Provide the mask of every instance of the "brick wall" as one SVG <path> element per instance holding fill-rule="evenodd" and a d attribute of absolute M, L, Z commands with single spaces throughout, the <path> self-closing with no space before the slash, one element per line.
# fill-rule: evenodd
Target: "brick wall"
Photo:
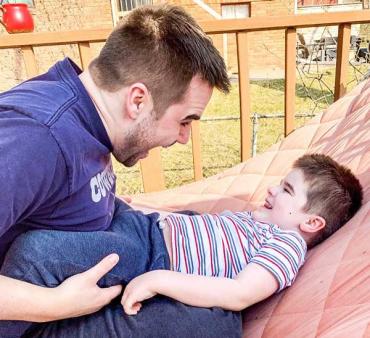
<path fill-rule="evenodd" d="M 34 7 L 30 9 L 35 23 L 35 32 L 70 30 L 76 30 L 86 28 L 108 28 L 112 27 L 112 18 L 110 2 L 106 0 L 34 0 Z M 0 83 L 0 91 L 6 90 L 27 78 L 21 53 L 19 49 L 14 50 L 0 50 L 0 71 L 2 75 L 2 80 Z M 64 45 L 66 46 L 44 47 L 39 47 L 35 48 L 35 52 L 40 72 L 46 71 L 53 63 L 67 56 L 71 57 L 75 62 L 79 63 L 77 46 L 73 45 Z M 0 28 L 0 34 L 8 34 L 2 25 Z M 96 54 L 100 47 L 98 43 L 94 47 Z"/>
<path fill-rule="evenodd" d="M 249 39 L 250 47 L 249 51 L 250 63 L 250 74 L 251 78 L 269 77 L 273 76 L 281 78 L 284 74 L 284 57 L 285 53 L 284 46 L 284 31 L 280 31 L 258 32 L 251 34 Z M 294 0 L 253 0 L 248 2 L 250 5 L 250 13 L 251 17 L 279 16 L 290 15 L 294 15 Z M 190 0 L 173 0 L 173 2 L 184 7 L 198 21 L 215 19 L 210 14 Z M 232 73 L 237 73 L 236 44 L 235 34 L 227 34 L 228 45 L 227 56 L 228 70 Z M 221 4 L 241 2 L 245 3 L 245 1 L 225 0 L 213 0 L 207 1 L 207 5 L 221 15 Z M 222 35 L 214 35 L 212 38 L 219 51 L 224 55 Z"/>
<path fill-rule="evenodd" d="M 63 1 L 53 0 L 34 0 L 35 7 L 31 9 L 34 19 L 36 32 L 70 30 L 99 27 L 104 28 L 112 27 L 112 15 L 110 1 L 104 0 L 67 0 Z M 272 74 L 281 75 L 284 63 L 284 32 L 280 31 L 273 32 L 263 32 L 251 34 L 250 43 L 250 69 L 252 77 L 264 77 Z M 0 50 L 0 70 L 3 80 L 0 84 L 0 91 L 8 89 L 26 78 L 25 67 L 19 50 Z M 51 47 L 41 47 L 35 48 L 36 55 L 40 72 L 44 72 L 55 62 L 67 56 L 71 57 L 75 62 L 79 64 L 77 46 L 73 45 Z M 293 14 L 294 6 L 293 0 L 256 0 L 250 2 L 250 8 L 251 16 L 277 16 Z M 171 2 L 182 6 L 198 21 L 215 19 L 210 14 L 190 0 L 172 0 Z M 227 54 L 229 72 L 237 73 L 235 35 L 228 33 L 228 49 Z M 232 0 L 211 0 L 206 4 L 221 15 L 221 3 L 236 2 Z M 223 35 L 215 35 L 211 37 L 219 50 L 223 55 Z M 94 48 L 96 54 L 99 50 L 101 45 L 97 44 Z M 7 34 L 4 29 L 0 26 L 0 34 Z M 157 4 L 162 0 L 156 0 Z"/>

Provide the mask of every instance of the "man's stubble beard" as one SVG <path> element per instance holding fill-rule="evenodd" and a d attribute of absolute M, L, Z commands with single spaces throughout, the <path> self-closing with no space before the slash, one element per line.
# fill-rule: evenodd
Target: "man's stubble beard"
<path fill-rule="evenodd" d="M 122 164 L 127 167 L 131 167 L 135 165 L 141 158 L 143 154 L 156 146 L 154 143 L 154 131 L 156 127 L 155 122 L 155 113 L 153 110 L 150 115 L 144 119 L 136 126 L 129 130 L 127 134 L 119 145 L 114 146 L 112 153 L 116 160 Z"/>

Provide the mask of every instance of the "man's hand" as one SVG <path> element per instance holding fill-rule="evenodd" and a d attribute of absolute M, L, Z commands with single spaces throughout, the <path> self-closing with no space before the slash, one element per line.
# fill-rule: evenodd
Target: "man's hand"
<path fill-rule="evenodd" d="M 32 322 L 44 322 L 79 316 L 95 312 L 107 304 L 114 298 L 119 295 L 122 289 L 121 285 L 114 286 L 107 288 L 101 288 L 97 286 L 98 280 L 102 277 L 116 265 L 119 259 L 118 254 L 111 254 L 105 258 L 92 268 L 82 273 L 73 276 L 67 279 L 57 287 L 53 288 L 49 288 L 35 285 L 22 281 L 0 275 L 0 320 L 22 320 Z"/>
<path fill-rule="evenodd" d="M 133 279 L 126 287 L 123 294 L 121 302 L 123 306 L 125 313 L 129 315 L 136 315 L 140 310 L 142 305 L 141 302 L 154 296 L 157 294 L 152 288 L 153 284 L 153 276 L 154 271 L 148 272 Z"/>
<path fill-rule="evenodd" d="M 55 309 L 55 316 L 52 320 L 75 317 L 96 312 L 120 294 L 122 286 L 118 285 L 107 288 L 101 288 L 96 284 L 100 279 L 116 265 L 119 259 L 118 255 L 112 254 L 105 258 L 92 268 L 82 273 L 73 276 L 65 280 L 62 284 L 55 288 L 56 296 L 57 300 L 54 306 L 59 308 Z"/>

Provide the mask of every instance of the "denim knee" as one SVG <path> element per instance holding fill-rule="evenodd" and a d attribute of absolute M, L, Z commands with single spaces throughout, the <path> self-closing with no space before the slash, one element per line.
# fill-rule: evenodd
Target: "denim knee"
<path fill-rule="evenodd" d="M 108 233 L 102 232 L 68 232 L 44 230 L 34 230 L 21 235 L 14 241 L 6 256 L 0 271 L 2 275 L 21 280 L 37 285 L 51 287 L 57 286 L 69 277 L 87 270 L 95 265 L 104 257 L 112 252 L 118 251 L 120 244 L 112 244 L 112 248 L 108 248 L 98 247 L 97 243 L 108 243 L 110 238 Z M 105 287 L 123 283 L 119 275 L 119 270 L 114 273 L 110 272 L 99 281 L 100 286 Z"/>
<path fill-rule="evenodd" d="M 38 266 L 44 262 L 47 254 L 40 245 L 41 242 L 46 247 L 50 244 L 47 244 L 48 241 L 47 236 L 40 231 L 29 231 L 19 236 L 13 243 L 7 253 L 0 271 L 2 275 L 25 281 L 25 276 L 29 276 L 31 270 L 39 270 Z M 42 285 L 42 283 L 37 283 L 38 285 Z"/>

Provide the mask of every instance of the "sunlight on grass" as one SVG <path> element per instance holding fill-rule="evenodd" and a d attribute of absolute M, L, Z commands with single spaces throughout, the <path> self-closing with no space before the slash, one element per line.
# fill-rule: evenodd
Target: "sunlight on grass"
<path fill-rule="evenodd" d="M 201 131 L 203 175 L 207 177 L 213 175 L 233 166 L 240 162 L 240 136 L 239 109 L 239 89 L 237 83 L 233 83 L 231 93 L 227 96 L 215 90 L 200 125 Z M 303 81 L 297 76 L 295 107 L 297 113 L 318 113 L 322 111 L 333 102 L 335 67 L 324 69 L 323 76 L 313 73 Z M 193 167 L 191 147 L 191 141 L 187 146 L 177 144 L 170 148 L 161 150 L 166 188 L 170 188 L 193 181 Z M 284 79 L 271 80 L 251 81 L 251 111 L 260 115 L 271 115 L 284 114 Z M 265 151 L 272 145 L 283 138 L 284 130 L 284 120 L 280 118 L 260 118 L 258 125 L 257 153 Z M 126 168 L 114 161 L 114 166 L 117 177 L 117 194 L 133 194 L 143 191 L 140 175 L 140 166 L 136 165 L 131 168 Z M 361 74 L 366 72 L 369 66 L 365 65 L 355 72 L 350 66 L 349 73 L 349 89 L 353 88 L 357 83 L 356 78 L 361 78 Z M 296 128 L 300 126 L 311 118 L 305 117 L 300 118 L 295 117 Z M 226 120 L 220 120 L 220 118 L 231 118 Z"/>

